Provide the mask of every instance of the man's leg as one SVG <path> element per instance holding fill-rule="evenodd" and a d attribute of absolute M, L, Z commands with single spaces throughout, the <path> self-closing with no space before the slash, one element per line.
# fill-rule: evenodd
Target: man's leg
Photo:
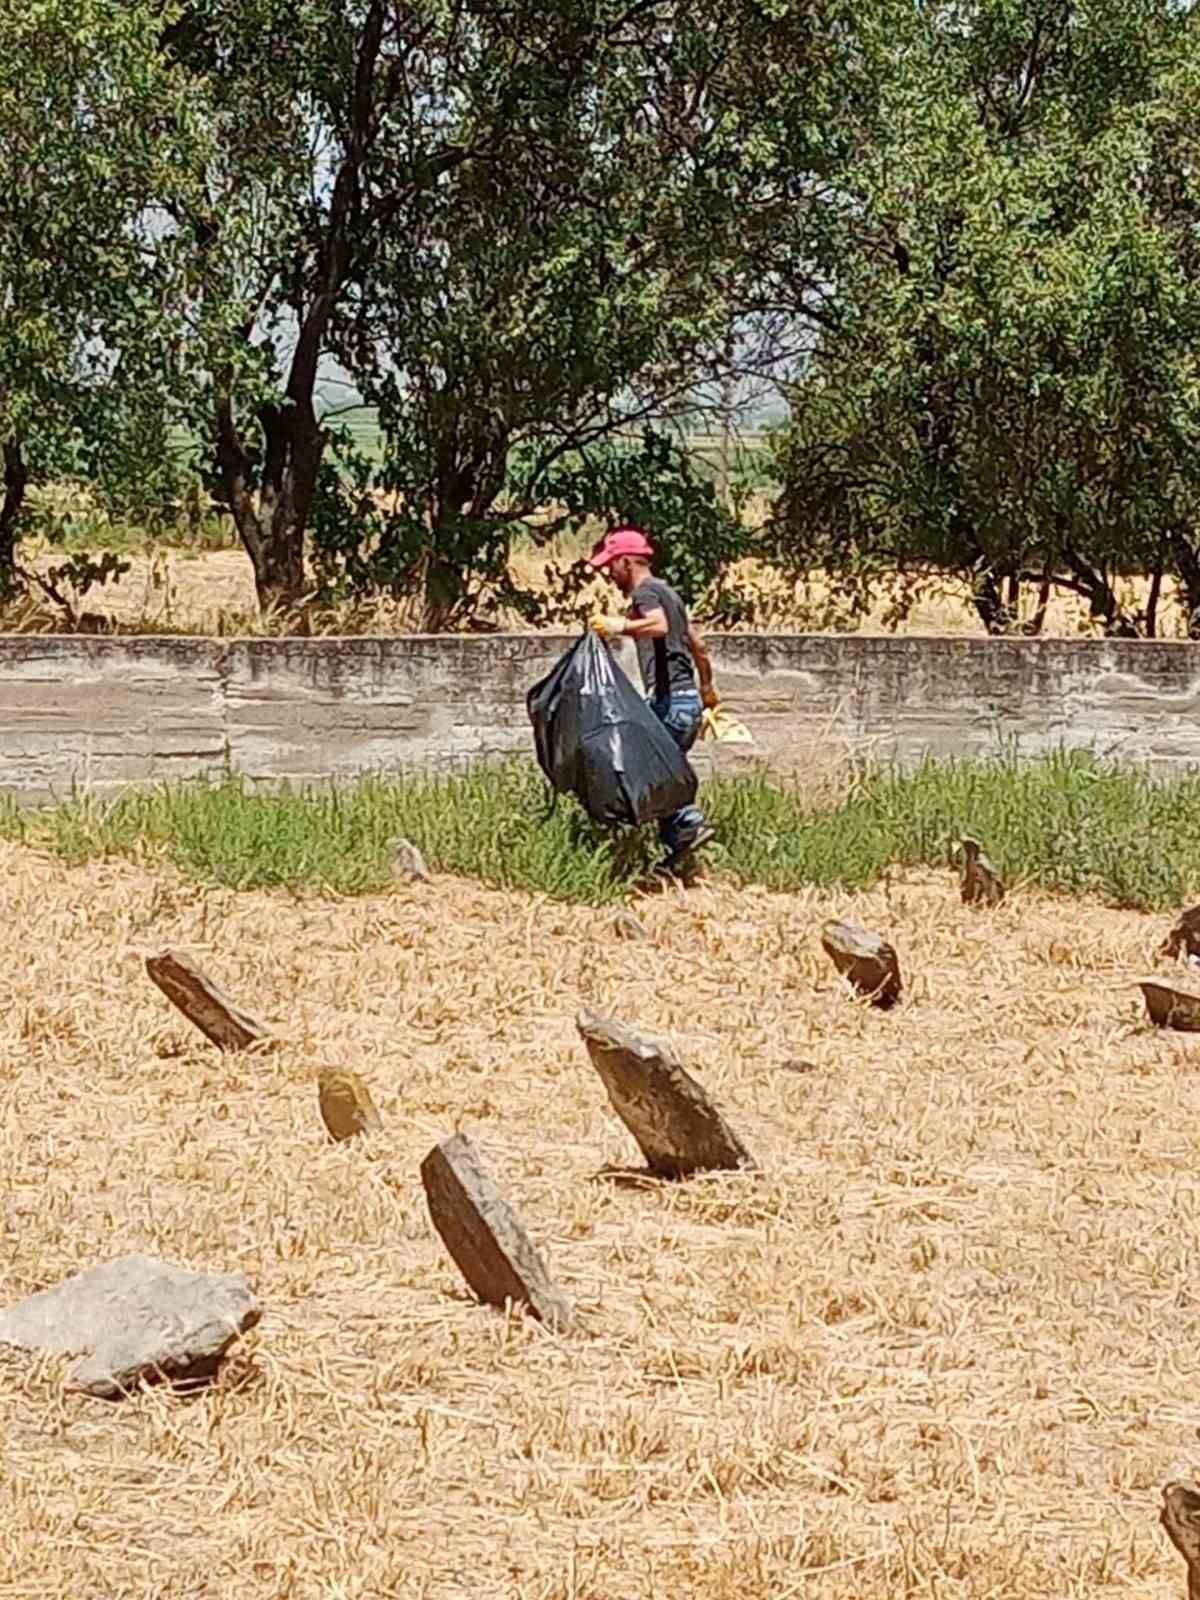
<path fill-rule="evenodd" d="M 653 708 L 682 752 L 686 754 L 694 743 L 700 727 L 702 712 L 700 697 L 696 695 L 674 696 L 667 702 L 651 702 Z M 660 838 L 669 858 L 678 856 L 693 846 L 706 829 L 705 819 L 700 807 L 689 805 L 661 819 L 659 823 Z"/>

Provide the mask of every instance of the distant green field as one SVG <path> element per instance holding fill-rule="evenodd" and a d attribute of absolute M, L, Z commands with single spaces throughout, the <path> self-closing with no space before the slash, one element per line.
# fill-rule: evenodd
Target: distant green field
<path fill-rule="evenodd" d="M 322 414 L 322 422 L 346 431 L 354 448 L 375 465 L 382 459 L 382 437 L 374 407 L 354 406 L 343 410 L 334 408 Z M 715 476 L 721 471 L 722 439 L 719 433 L 698 431 L 684 436 L 695 459 Z M 742 430 L 731 439 L 729 447 L 731 466 L 738 462 L 744 465 L 763 449 L 767 436 L 766 429 Z M 169 450 L 181 459 L 198 459 L 201 455 L 199 438 L 181 429 L 174 429 L 170 437 Z M 632 444 L 637 435 L 632 430 L 627 437 Z"/>
<path fill-rule="evenodd" d="M 326 417 L 330 424 L 339 426 L 347 430 L 354 445 L 372 460 L 379 460 L 381 436 L 374 408 L 359 406 L 342 411 L 331 411 Z M 713 432 L 695 432 L 685 436 L 694 453 L 715 467 L 719 463 L 722 445 L 721 436 Z M 731 450 L 735 452 L 752 453 L 762 448 L 767 432 L 762 429 L 741 431 L 732 441 Z"/>

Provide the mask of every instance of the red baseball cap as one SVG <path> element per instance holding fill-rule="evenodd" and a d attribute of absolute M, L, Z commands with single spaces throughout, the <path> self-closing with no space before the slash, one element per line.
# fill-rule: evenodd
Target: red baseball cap
<path fill-rule="evenodd" d="M 610 532 L 593 550 L 589 558 L 589 564 L 598 571 L 620 557 L 634 557 L 649 560 L 653 554 L 653 548 L 642 531 L 632 526 L 622 526 Z"/>

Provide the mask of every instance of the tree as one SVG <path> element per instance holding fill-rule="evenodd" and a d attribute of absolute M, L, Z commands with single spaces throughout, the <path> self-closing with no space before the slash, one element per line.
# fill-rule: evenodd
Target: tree
<path fill-rule="evenodd" d="M 480 194 L 505 188 L 507 165 L 519 152 L 526 168 L 554 143 L 543 127 L 590 92 L 597 43 L 641 9 L 571 0 L 528 0 L 514 12 L 479 3 L 449 7 L 436 0 L 401 8 L 380 1 L 312 0 L 299 8 L 276 0 L 195 0 L 164 36 L 164 49 L 212 88 L 219 149 L 203 205 L 176 211 L 181 243 L 199 262 L 192 312 L 199 332 L 199 365 L 213 374 L 209 399 L 220 483 L 252 562 L 261 599 L 291 601 L 305 588 L 305 534 L 328 440 L 316 416 L 315 391 L 322 358 L 338 349 L 361 385 L 383 387 L 384 352 L 373 342 L 406 323 L 403 355 L 421 347 L 417 325 L 443 260 L 413 257 L 414 242 L 428 238 L 430 217 L 444 217 L 465 184 Z M 386 286 L 394 321 L 386 324 L 374 308 Z M 517 236 L 501 232 L 501 247 L 520 249 Z"/>
<path fill-rule="evenodd" d="M 188 73 L 207 98 L 212 156 L 196 194 L 172 208 L 171 252 L 192 264 L 186 291 L 175 312 L 187 330 L 195 387 L 191 421 L 195 432 L 211 448 L 216 481 L 252 563 L 261 602 L 294 600 L 304 588 L 304 533 L 326 443 L 315 412 L 315 387 L 334 305 L 367 268 L 373 246 L 409 191 L 431 182 L 459 152 L 441 139 L 408 153 L 391 134 L 394 107 L 406 95 L 424 96 L 426 86 L 410 80 L 410 67 L 419 66 L 426 34 L 437 25 L 437 7 L 416 8 L 408 17 L 377 0 L 364 6 L 310 0 L 298 6 L 270 0 L 187 0 L 162 27 L 161 55 Z"/>
<path fill-rule="evenodd" d="M 379 412 L 387 447 L 378 486 L 394 506 L 377 543 L 375 568 L 395 582 L 421 578 L 426 627 L 437 629 L 462 612 L 474 576 L 502 579 L 510 535 L 552 499 L 563 461 L 600 450 L 618 435 L 677 406 L 727 324 L 720 275 L 754 163 L 732 159 L 739 130 L 725 115 L 718 89 L 729 55 L 730 16 L 692 21 L 694 8 L 670 4 L 594 7 L 584 55 L 540 67 L 527 81 L 524 115 L 497 129 L 490 152 L 460 169 L 415 211 L 410 227 L 393 233 L 380 247 L 371 292 L 334 317 L 335 350 Z M 493 58 L 495 73 L 516 73 L 522 46 L 510 44 L 511 66 Z"/>
<path fill-rule="evenodd" d="M 874 60 L 874 82 L 827 181 L 828 204 L 789 258 L 772 258 L 773 285 L 816 330 L 815 346 L 793 391 L 792 424 L 782 442 L 781 553 L 793 560 L 822 562 L 869 584 L 880 569 L 955 571 L 970 582 L 980 616 L 991 632 L 1012 625 L 1021 583 L 1073 588 L 1109 632 L 1154 631 L 1158 590 L 1141 616 L 1124 613 L 1113 582 L 1120 572 L 1160 571 L 1181 529 L 1194 527 L 1200 483 L 1195 467 L 1198 317 L 1191 231 L 1170 214 L 1189 185 L 1186 154 L 1167 163 L 1177 188 L 1171 197 L 1156 165 L 1166 121 L 1179 128 L 1177 74 L 1194 53 L 1192 16 L 1166 5 L 1123 6 L 989 0 L 966 11 L 927 11 Z"/>
<path fill-rule="evenodd" d="M 517 494 L 537 495 L 537 473 L 513 480 L 509 454 L 534 445 L 546 472 L 563 456 L 666 409 L 693 382 L 722 335 L 741 209 L 761 172 L 752 136 L 758 111 L 752 64 L 767 58 L 812 73 L 809 14 L 787 0 L 768 7 L 742 0 L 717 17 L 675 0 L 521 0 L 508 8 L 427 0 L 406 9 L 380 3 L 191 0 L 163 46 L 209 86 L 221 156 L 203 207 L 176 215 L 182 238 L 199 265 L 192 310 L 210 386 L 220 484 L 254 565 L 261 599 L 293 600 L 305 586 L 305 535 L 312 515 L 349 538 L 347 517 L 330 509 L 329 434 L 318 422 L 313 398 L 322 356 L 335 355 L 365 398 L 378 405 L 388 444 L 385 468 L 371 488 L 396 508 L 383 522 L 365 507 L 362 544 L 378 539 L 370 569 L 392 582 L 420 570 L 428 626 L 441 626 L 462 607 L 465 574 L 500 562 Z"/>
<path fill-rule="evenodd" d="M 50 474 L 80 476 L 128 493 L 162 457 L 162 424 L 172 328 L 163 310 L 169 287 L 154 239 L 153 206 L 169 195 L 185 192 L 198 150 L 185 86 L 157 57 L 162 5 L 141 0 L 0 0 L 0 424 L 4 492 L 0 505 L 0 585 L 12 588 L 16 545 L 28 485 Z"/>

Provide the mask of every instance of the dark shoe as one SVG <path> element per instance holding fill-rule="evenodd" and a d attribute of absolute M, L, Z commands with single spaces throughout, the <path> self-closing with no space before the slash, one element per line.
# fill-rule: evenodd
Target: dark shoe
<path fill-rule="evenodd" d="M 682 865 L 701 848 L 715 837 L 715 829 L 707 824 L 699 828 L 694 835 L 684 840 L 665 856 L 654 870 L 656 874 L 666 876 L 676 874 Z"/>

